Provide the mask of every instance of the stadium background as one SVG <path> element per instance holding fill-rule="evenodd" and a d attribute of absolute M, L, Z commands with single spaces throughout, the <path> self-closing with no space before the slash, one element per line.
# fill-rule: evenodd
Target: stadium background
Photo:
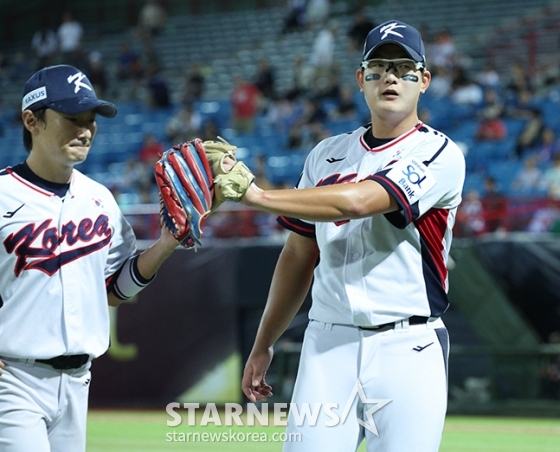
<path fill-rule="evenodd" d="M 25 158 L 17 116 L 22 85 L 35 68 L 30 45 L 33 34 L 44 25 L 56 31 L 64 11 L 70 9 L 84 28 L 83 55 L 100 52 L 110 86 L 102 97 L 116 103 L 120 112 L 115 120 L 99 119 L 100 128 L 92 153 L 79 169 L 117 190 L 127 170 L 127 161 L 136 159 L 146 134 L 152 134 L 167 147 L 166 123 L 180 109 L 185 76 L 194 62 L 201 64 L 205 80 L 204 95 L 192 104 L 204 120 L 214 119 L 222 135 L 240 147 L 239 156 L 255 167 L 263 159 L 267 178 L 274 184 L 294 184 L 308 149 L 286 149 L 286 134 L 274 130 L 264 113 L 256 116 L 254 132 L 241 134 L 232 129 L 230 96 L 236 73 L 253 80 L 259 59 L 268 59 L 275 72 L 278 92 L 290 89 L 293 77 L 292 64 L 298 54 L 307 59 L 320 26 L 281 34 L 287 7 L 285 1 L 162 1 L 168 15 L 164 30 L 152 39 L 170 94 L 170 106 L 158 108 L 147 106 L 144 80 L 130 93 L 130 80 L 119 80 L 116 74 L 119 46 L 124 41 L 140 52 L 142 45 L 137 32 L 139 12 L 144 2 L 131 0 L 61 1 L 1 1 L 0 50 L 3 56 L 0 80 L 0 165 L 12 165 Z M 483 180 L 491 175 L 502 188 L 499 210 L 481 212 L 482 220 L 499 224 L 492 232 L 467 233 L 463 223 L 458 224 L 450 271 L 452 306 L 444 317 L 452 339 L 450 370 L 450 413 L 462 413 L 560 416 L 560 381 L 546 372 L 560 355 L 560 344 L 549 343 L 551 334 L 560 329 L 560 247 L 555 231 L 558 203 L 543 190 L 516 194 L 509 187 L 524 161 L 514 158 L 516 138 L 528 121 L 506 117 L 508 137 L 498 142 L 480 142 L 475 137 L 481 105 L 456 105 L 450 97 L 435 98 L 425 95 L 420 106 L 429 112 L 430 123 L 461 143 L 466 152 L 468 177 L 464 193 L 479 188 L 484 203 Z M 247 356 L 266 297 L 268 285 L 284 236 L 274 225 L 274 218 L 231 205 L 211 221 L 203 247 L 195 252 L 177 250 L 154 282 L 134 300 L 113 311 L 112 348 L 95 363 L 91 392 L 91 407 L 160 407 L 172 401 L 217 402 L 242 401 L 239 385 L 242 364 Z M 369 17 L 377 23 L 395 17 L 434 32 L 444 27 L 450 30 L 466 69 L 472 78 L 491 62 L 504 80 L 509 77 L 513 61 L 520 60 L 534 79 L 544 70 L 557 69 L 560 38 L 560 1 L 402 0 L 367 2 L 330 2 L 330 19 L 335 19 L 339 31 L 335 51 L 341 83 L 352 84 L 359 53 L 348 51 L 345 34 L 353 19 L 353 8 L 364 4 Z M 273 401 L 288 400 L 297 363 L 300 341 L 309 300 L 277 347 L 277 354 L 268 378 L 277 391 Z M 137 193 L 119 192 L 119 201 L 139 235 L 141 247 L 149 244 L 157 227 L 157 204 L 141 202 Z M 560 134 L 559 87 L 555 79 L 533 95 L 531 105 L 542 112 L 546 124 Z M 363 100 L 355 93 L 358 110 L 355 118 L 324 121 L 331 134 L 353 129 L 367 114 Z M 546 227 L 530 229 L 538 214 L 546 214 Z M 551 166 L 550 160 L 540 163 L 543 170 Z M 332 102 L 324 101 L 325 109 L 333 108 Z"/>

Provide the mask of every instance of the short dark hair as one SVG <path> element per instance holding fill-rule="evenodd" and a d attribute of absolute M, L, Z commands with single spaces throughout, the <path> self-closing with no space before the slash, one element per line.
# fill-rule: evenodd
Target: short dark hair
<path fill-rule="evenodd" d="M 30 152 L 32 148 L 32 136 L 30 131 L 23 125 L 23 143 L 26 150 Z M 45 122 L 45 114 L 47 107 L 43 107 L 33 112 L 36 118 L 40 122 Z"/>

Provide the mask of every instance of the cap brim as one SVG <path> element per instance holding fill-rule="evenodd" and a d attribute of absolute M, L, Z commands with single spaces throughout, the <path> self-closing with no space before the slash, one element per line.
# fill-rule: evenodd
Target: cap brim
<path fill-rule="evenodd" d="M 408 54 L 410 58 L 417 62 L 421 63 L 425 63 L 425 58 L 408 46 L 396 40 L 387 39 L 382 42 L 378 44 L 374 47 L 365 55 L 364 54 L 363 60 L 371 59 L 371 55 L 380 47 L 387 44 L 394 44 L 398 45 L 405 50 Z"/>
<path fill-rule="evenodd" d="M 117 113 L 117 109 L 114 104 L 102 100 L 89 98 L 83 98 L 78 102 L 74 99 L 64 100 L 48 104 L 47 107 L 61 113 L 70 114 L 79 114 L 89 110 L 93 110 L 100 115 L 109 118 L 115 117 Z"/>

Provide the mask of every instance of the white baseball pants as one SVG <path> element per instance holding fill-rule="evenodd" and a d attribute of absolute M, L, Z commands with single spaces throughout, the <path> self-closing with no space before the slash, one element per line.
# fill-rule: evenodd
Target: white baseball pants
<path fill-rule="evenodd" d="M 90 362 L 78 369 L 64 370 L 55 370 L 49 365 L 40 363 L 28 364 L 6 358 L 0 358 L 5 363 L 4 372 L 0 379 L 0 452 L 85 452 L 86 442 L 86 426 L 90 377 Z"/>
<path fill-rule="evenodd" d="M 324 406 L 313 426 L 294 415 L 292 406 L 288 419 L 287 440 L 284 444 L 283 452 L 355 452 L 365 437 L 368 452 L 437 452 L 440 444 L 447 405 L 447 366 L 449 345 L 447 330 L 440 318 L 422 325 L 409 325 L 407 321 L 399 322 L 394 329 L 366 330 L 350 326 L 328 324 L 311 320 L 306 331 L 292 401 L 300 411 L 307 404 L 313 409 L 316 403 Z M 342 414 L 352 396 L 354 400 L 343 424 Z M 332 410 L 337 416 L 329 415 L 324 408 L 326 403 L 339 408 Z M 363 389 L 363 398 L 355 392 L 357 381 Z M 300 441 L 296 440 L 293 433 L 300 434 Z M 332 425 L 337 418 L 341 421 Z"/>

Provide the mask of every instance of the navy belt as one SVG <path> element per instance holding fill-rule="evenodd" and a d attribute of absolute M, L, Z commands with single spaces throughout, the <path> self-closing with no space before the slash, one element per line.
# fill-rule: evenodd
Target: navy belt
<path fill-rule="evenodd" d="M 37 362 L 47 364 L 51 366 L 55 369 L 61 370 L 74 369 L 81 367 L 86 364 L 89 360 L 89 355 L 85 354 L 80 354 L 78 355 L 61 355 L 53 358 L 47 359 L 38 359 L 34 361 Z"/>
<path fill-rule="evenodd" d="M 359 327 L 360 329 L 365 330 L 374 330 L 387 329 L 391 329 L 395 328 L 396 324 L 400 323 L 401 321 L 392 322 L 380 325 L 363 327 Z M 415 316 L 411 316 L 413 317 L 408 318 L 409 325 L 414 325 L 427 324 L 429 317 Z M 407 319 L 402 319 L 405 320 Z"/>

